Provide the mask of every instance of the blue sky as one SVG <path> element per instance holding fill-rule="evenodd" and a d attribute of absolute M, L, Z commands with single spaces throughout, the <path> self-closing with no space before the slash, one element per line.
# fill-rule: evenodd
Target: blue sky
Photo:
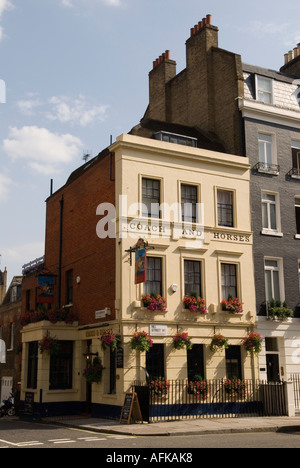
<path fill-rule="evenodd" d="M 83 163 L 83 154 L 87 152 L 95 156 L 110 143 L 110 135 L 115 139 L 120 133 L 127 132 L 142 118 L 148 103 L 148 74 L 152 67 L 152 62 L 167 49 L 171 49 L 171 58 L 177 61 L 177 73 L 185 67 L 185 43 L 189 36 L 190 28 L 208 14 L 212 14 L 212 24 L 219 27 L 219 47 L 241 54 L 244 62 L 278 70 L 283 65 L 285 53 L 300 43 L 300 18 L 298 2 L 271 0 L 244 2 L 233 0 L 214 0 L 208 1 L 184 0 L 0 0 L 0 79 L 6 83 L 6 102 L 0 105 L 0 268 L 8 267 L 9 281 L 13 275 L 21 274 L 22 265 L 44 254 L 45 200 L 49 194 L 50 178 L 54 179 L 55 190 L 65 183 L 70 173 Z"/>

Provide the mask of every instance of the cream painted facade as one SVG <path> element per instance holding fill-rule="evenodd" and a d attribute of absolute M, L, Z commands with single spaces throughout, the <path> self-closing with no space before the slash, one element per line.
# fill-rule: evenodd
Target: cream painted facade
<path fill-rule="evenodd" d="M 122 134 L 109 149 L 115 154 L 116 230 L 116 293 L 115 298 L 116 320 L 111 320 L 107 316 L 107 326 L 96 321 L 85 326 L 73 324 L 42 322 L 28 325 L 23 329 L 22 384 L 21 400 L 25 401 L 27 392 L 33 393 L 35 403 L 66 404 L 72 402 L 84 403 L 87 399 L 87 388 L 83 373 L 86 364 L 84 356 L 89 342 L 91 353 L 98 353 L 104 366 L 102 382 L 92 385 L 91 403 L 101 409 L 96 413 L 107 416 L 116 416 L 124 401 L 124 395 L 136 380 L 145 380 L 146 354 L 131 349 L 129 343 L 135 331 L 146 331 L 155 344 L 163 344 L 164 377 L 169 380 L 184 379 L 188 377 L 187 350 L 175 351 L 172 347 L 172 337 L 178 332 L 187 332 L 195 345 L 203 345 L 205 379 L 222 379 L 227 377 L 225 350 L 212 353 L 209 347 L 214 334 L 222 334 L 228 338 L 230 345 L 241 346 L 242 339 L 250 332 L 255 330 L 256 319 L 249 184 L 250 171 L 247 158 L 159 141 L 126 134 Z M 49 390 L 50 356 L 46 353 L 38 355 L 38 381 L 36 389 L 27 388 L 29 343 L 41 340 L 48 332 L 58 340 L 73 342 L 72 389 Z M 135 285 L 135 265 L 133 252 L 131 265 L 128 249 L 136 245 L 138 238 L 143 238 L 149 245 L 147 256 L 161 259 L 162 271 L 162 293 L 167 302 L 167 310 L 151 312 L 142 306 L 143 284 Z M 185 293 L 184 262 L 189 260 L 200 262 L 202 293 L 207 305 L 208 315 L 203 315 L 185 310 L 183 303 Z M 243 314 L 233 315 L 221 310 L 222 291 L 221 276 L 222 264 L 235 265 L 237 294 L 243 305 Z M 161 219 L 154 219 L 143 216 L 137 204 L 142 202 L 142 178 L 160 181 Z M 199 224 L 181 224 L 181 185 L 191 185 L 197 187 Z M 103 351 L 99 338 L 106 329 L 121 336 L 123 352 L 123 365 L 113 369 L 115 389 L 111 385 L 112 372 L 110 350 Z M 233 227 L 218 226 L 217 194 L 218 190 L 232 192 L 233 208 Z M 258 357 L 252 357 L 241 347 L 242 379 L 258 379 Z M 164 336 L 159 336 L 156 325 L 163 325 L 165 330 Z M 97 221 L 95 212 L 95 229 Z"/>
<path fill-rule="evenodd" d="M 135 331 L 146 331 L 155 344 L 164 343 L 165 379 L 187 379 L 187 351 L 173 351 L 171 338 L 178 332 L 188 332 L 194 344 L 204 344 L 205 379 L 226 379 L 225 350 L 213 354 L 209 348 L 213 334 L 220 333 L 227 337 L 230 345 L 240 345 L 243 337 L 255 328 L 256 317 L 249 190 L 249 164 L 246 158 L 122 134 L 110 149 L 115 152 L 116 176 L 116 192 L 123 195 L 117 210 L 117 276 L 116 304 L 125 353 L 124 386 L 124 391 L 128 390 L 134 380 L 145 380 L 146 354 L 130 350 L 129 343 Z M 167 299 L 167 308 L 165 312 L 146 310 L 140 301 L 144 291 L 144 285 L 135 285 L 134 253 L 130 264 L 130 255 L 126 251 L 136 244 L 138 238 L 142 238 L 149 243 L 148 257 L 162 258 L 162 295 Z M 184 260 L 201 261 L 202 295 L 207 304 L 208 312 L 205 316 L 185 310 L 183 305 L 184 289 Z M 236 265 L 238 296 L 243 303 L 244 314 L 235 316 L 221 310 L 222 291 L 221 286 L 221 263 Z M 162 210 L 161 219 L 143 217 L 136 203 L 142 203 L 142 178 L 160 180 Z M 181 224 L 181 184 L 197 186 L 199 209 L 203 218 L 203 225 Z M 217 204 L 217 189 L 232 191 L 234 227 L 218 227 Z M 243 379 L 258 378 L 258 359 L 252 360 L 242 348 L 241 353 Z M 167 326 L 167 336 L 154 336 L 149 328 L 154 324 Z M 175 204 L 175 208 L 169 217 L 169 208 Z"/>

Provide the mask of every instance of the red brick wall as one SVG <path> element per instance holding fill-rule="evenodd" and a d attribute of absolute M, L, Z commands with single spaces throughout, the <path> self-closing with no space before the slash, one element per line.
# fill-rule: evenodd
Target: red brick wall
<path fill-rule="evenodd" d="M 46 229 L 45 248 L 45 268 L 56 275 L 55 298 L 55 305 L 58 305 L 59 257 L 60 222 L 60 201 L 63 197 L 62 265 L 61 274 L 61 306 L 66 305 L 66 274 L 68 270 L 73 270 L 73 296 L 74 310 L 78 315 L 80 324 L 95 323 L 95 311 L 110 307 L 112 311 L 112 315 L 98 322 L 115 319 L 114 305 L 115 297 L 115 239 L 99 239 L 96 232 L 96 226 L 101 217 L 96 215 L 96 210 L 99 204 L 104 202 L 111 203 L 115 206 L 115 183 L 110 180 L 111 154 L 100 156 L 84 170 L 53 195 L 47 201 Z M 80 277 L 80 283 L 77 283 L 77 277 Z"/>

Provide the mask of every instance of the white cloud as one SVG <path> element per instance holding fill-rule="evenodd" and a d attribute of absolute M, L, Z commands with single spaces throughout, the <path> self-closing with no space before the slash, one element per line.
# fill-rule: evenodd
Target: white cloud
<path fill-rule="evenodd" d="M 122 6 L 122 1 L 124 0 L 93 0 L 101 4 L 103 4 L 114 7 L 118 7 Z M 61 5 L 64 7 L 68 8 L 72 8 L 76 5 L 73 4 L 76 3 L 76 0 L 61 0 Z M 77 0 L 78 3 L 81 4 L 85 7 L 86 7 L 87 0 Z"/>
<path fill-rule="evenodd" d="M 5 175 L 0 173 L 0 203 L 6 200 L 10 189 L 11 184 L 12 186 L 12 181 L 9 177 Z"/>
<path fill-rule="evenodd" d="M 35 99 L 27 99 L 21 100 L 17 102 L 17 108 L 18 106 L 20 112 L 25 115 L 27 116 L 31 116 L 34 115 L 35 112 L 34 112 L 36 108 L 41 106 L 42 104 L 42 102 L 37 98 Z"/>
<path fill-rule="evenodd" d="M 108 106 L 107 105 L 89 106 L 84 95 L 80 95 L 77 99 L 72 99 L 66 96 L 53 97 L 48 101 L 52 106 L 53 110 L 47 114 L 48 119 L 53 120 L 57 120 L 63 123 L 78 124 L 84 127 L 97 121 L 103 122 L 106 119 Z"/>
<path fill-rule="evenodd" d="M 69 163 L 80 158 L 83 149 L 83 145 L 80 139 L 69 134 L 60 135 L 53 133 L 46 129 L 33 126 L 25 126 L 19 129 L 15 127 L 10 127 L 8 138 L 4 140 L 3 148 L 6 153 L 13 161 L 22 160 L 26 161 L 27 165 L 36 172 L 47 175 L 55 173 L 60 171 L 61 165 Z"/>
<path fill-rule="evenodd" d="M 0 0 L 0 21 L 2 20 L 2 16 L 5 11 L 8 11 L 13 9 L 14 7 L 10 0 Z M 0 24 L 0 43 L 4 36 L 3 28 Z"/>
<path fill-rule="evenodd" d="M 74 5 L 72 4 L 71 0 L 61 0 L 61 2 L 62 6 L 70 8 L 73 8 Z"/>

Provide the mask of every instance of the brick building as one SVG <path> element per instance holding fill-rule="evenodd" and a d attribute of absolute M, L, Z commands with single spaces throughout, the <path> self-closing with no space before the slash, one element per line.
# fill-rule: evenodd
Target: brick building
<path fill-rule="evenodd" d="M 5 344 L 5 363 L 1 363 L 0 368 L 0 401 L 9 397 L 12 390 L 15 392 L 18 398 L 20 387 L 21 368 L 20 347 L 21 338 L 20 329 L 21 303 L 21 294 L 22 276 L 18 276 L 13 278 L 6 292 L 0 305 L 0 338 Z M 8 274 L 5 269 L 5 274 Z"/>
<path fill-rule="evenodd" d="M 135 134 L 142 134 L 148 118 L 194 126 L 200 128 L 222 145 L 226 152 L 249 157 L 251 169 L 251 195 L 257 313 L 259 317 L 259 330 L 266 339 L 261 357 L 261 377 L 271 380 L 285 378 L 298 371 L 299 360 L 297 356 L 296 341 L 300 334 L 299 277 L 300 188 L 299 183 L 300 118 L 299 80 L 300 76 L 300 45 L 285 55 L 285 63 L 280 71 L 272 70 L 243 63 L 240 55 L 221 49 L 218 45 L 218 28 L 212 25 L 210 14 L 191 29 L 191 36 L 186 43 L 186 68 L 176 75 L 176 62 L 171 61 L 169 50 L 153 63 L 153 69 L 149 75 L 149 106 L 139 126 L 134 129 Z M 293 317 L 283 321 L 277 317 L 270 317 L 269 310 L 272 299 L 293 309 Z"/>

